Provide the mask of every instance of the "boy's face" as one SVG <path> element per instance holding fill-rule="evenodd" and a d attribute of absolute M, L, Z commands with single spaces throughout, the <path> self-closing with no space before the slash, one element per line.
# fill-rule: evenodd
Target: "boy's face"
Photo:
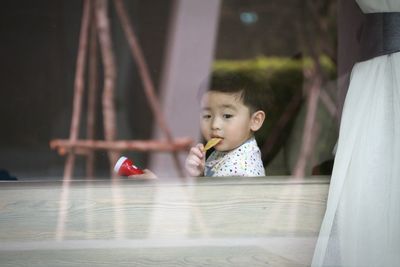
<path fill-rule="evenodd" d="M 216 150 L 221 151 L 228 151 L 238 147 L 239 146 L 252 136 L 252 117 L 249 108 L 244 105 L 239 93 L 226 93 L 211 91 L 204 94 L 201 100 L 201 130 L 204 137 L 207 141 L 212 138 L 217 137 L 223 139 L 215 147 Z"/>

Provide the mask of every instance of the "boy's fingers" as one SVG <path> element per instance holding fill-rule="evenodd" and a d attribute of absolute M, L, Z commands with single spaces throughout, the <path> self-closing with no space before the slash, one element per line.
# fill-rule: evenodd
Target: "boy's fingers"
<path fill-rule="evenodd" d="M 204 145 L 200 143 L 195 146 L 191 148 L 188 156 L 186 159 L 185 164 L 186 170 L 190 176 L 197 176 L 201 175 L 204 169 L 205 162 L 205 158 Z"/>
<path fill-rule="evenodd" d="M 145 169 L 143 170 L 146 175 L 147 173 L 147 177 L 152 179 L 156 179 L 158 178 L 157 175 L 156 175 L 151 171 L 149 169 Z"/>
<path fill-rule="evenodd" d="M 190 152 L 195 155 L 199 158 L 203 158 L 204 154 L 202 149 L 198 146 L 194 147 L 192 147 Z"/>
<path fill-rule="evenodd" d="M 154 173 L 147 169 L 143 169 L 144 173 L 142 174 L 132 175 L 128 176 L 129 178 L 140 179 L 156 179 L 158 178 Z"/>
<path fill-rule="evenodd" d="M 187 162 L 189 165 L 197 167 L 201 165 L 202 161 L 197 158 L 192 158 L 187 161 Z"/>
<path fill-rule="evenodd" d="M 196 148 L 197 147 L 201 150 L 199 151 L 204 151 L 204 144 L 201 143 L 197 144 Z"/>

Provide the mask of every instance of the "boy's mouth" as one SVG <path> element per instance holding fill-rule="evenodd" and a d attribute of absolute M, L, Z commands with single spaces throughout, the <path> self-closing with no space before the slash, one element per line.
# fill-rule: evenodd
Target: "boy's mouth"
<path fill-rule="evenodd" d="M 209 140 L 208 141 L 204 148 L 204 151 L 206 151 L 215 146 L 223 140 L 219 138 L 212 138 Z"/>

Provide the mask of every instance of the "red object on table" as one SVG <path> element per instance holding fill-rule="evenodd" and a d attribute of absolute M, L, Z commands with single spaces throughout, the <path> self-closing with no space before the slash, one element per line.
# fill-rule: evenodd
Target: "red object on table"
<path fill-rule="evenodd" d="M 142 170 L 133 164 L 133 161 L 123 156 L 122 155 L 115 165 L 114 170 L 118 175 L 122 176 L 126 176 L 142 174 L 144 173 L 143 170 Z"/>

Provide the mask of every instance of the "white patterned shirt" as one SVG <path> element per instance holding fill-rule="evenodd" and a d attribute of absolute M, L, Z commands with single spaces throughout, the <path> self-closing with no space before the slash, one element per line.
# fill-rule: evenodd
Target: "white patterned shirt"
<path fill-rule="evenodd" d="M 240 146 L 237 148 L 227 152 L 214 151 L 207 159 L 205 164 L 205 168 L 204 175 L 209 177 L 228 176 L 247 176 L 251 177 L 258 176 L 265 176 L 265 172 L 261 157 L 261 153 L 254 136 Z"/>

